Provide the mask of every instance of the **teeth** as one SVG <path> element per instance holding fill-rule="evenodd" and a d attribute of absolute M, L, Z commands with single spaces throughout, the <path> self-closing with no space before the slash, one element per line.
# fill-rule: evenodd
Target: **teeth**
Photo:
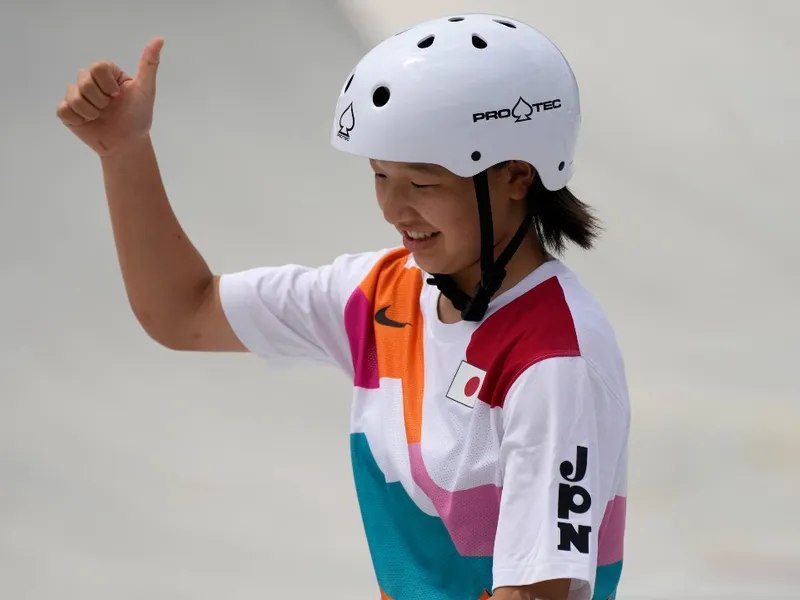
<path fill-rule="evenodd" d="M 429 238 L 433 236 L 433 234 L 431 233 L 424 233 L 408 231 L 406 233 L 410 238 L 420 240 Z"/>

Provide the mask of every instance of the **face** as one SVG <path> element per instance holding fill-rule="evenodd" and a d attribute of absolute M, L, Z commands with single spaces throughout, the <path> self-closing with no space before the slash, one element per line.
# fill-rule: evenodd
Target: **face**
<path fill-rule="evenodd" d="M 426 164 L 387 162 L 370 160 L 375 176 L 376 193 L 379 205 L 387 222 L 394 226 L 402 237 L 404 245 L 411 250 L 418 265 L 426 272 L 447 274 L 455 276 L 469 273 L 468 279 L 477 281 L 480 271 L 480 228 L 476 196 L 472 178 L 462 178 L 439 166 Z M 518 161 L 510 161 L 502 166 L 490 168 L 489 179 L 495 246 L 502 250 L 517 230 L 525 214 L 525 198 L 535 173 L 531 165 Z"/>

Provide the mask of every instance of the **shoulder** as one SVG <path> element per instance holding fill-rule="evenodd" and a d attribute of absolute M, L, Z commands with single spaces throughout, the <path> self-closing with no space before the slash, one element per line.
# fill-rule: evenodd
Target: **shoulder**
<path fill-rule="evenodd" d="M 404 248 L 392 248 L 372 257 L 367 268 L 362 269 L 357 282 L 352 287 L 352 294 L 349 299 L 348 303 L 365 303 L 372 305 L 379 303 L 400 303 L 408 310 L 418 309 L 418 300 L 423 282 L 423 276 L 421 271 L 416 265 L 410 252 Z"/>
<path fill-rule="evenodd" d="M 546 358 L 529 366 L 516 376 L 504 398 L 503 417 L 506 422 L 532 419 L 536 421 L 553 419 L 573 428 L 580 421 L 600 423 L 607 421 L 615 428 L 621 425 L 626 429 L 631 418 L 627 394 L 615 389 L 609 384 L 607 376 L 581 356 L 561 356 Z"/>
<path fill-rule="evenodd" d="M 373 273 L 381 272 L 397 261 L 400 253 L 397 248 L 385 248 L 377 250 L 355 253 L 346 253 L 338 255 L 331 263 L 328 268 L 338 277 L 351 283 L 350 287 L 357 287 Z"/>
<path fill-rule="evenodd" d="M 588 375 L 602 380 L 608 388 L 609 392 L 625 406 L 628 402 L 628 395 L 624 357 L 614 328 L 605 311 L 598 300 L 583 284 L 574 272 L 567 270 L 557 278 L 564 298 L 564 303 L 569 313 L 578 354 L 585 364 Z"/>
<path fill-rule="evenodd" d="M 369 259 L 365 265 L 369 267 L 363 270 L 363 287 L 380 287 L 395 284 L 398 280 L 412 277 L 420 279 L 421 270 L 417 267 L 409 250 L 401 247 L 381 250 L 381 251 L 368 254 Z"/>
<path fill-rule="evenodd" d="M 409 272 L 418 278 L 419 270 L 415 266 L 409 251 L 404 248 L 386 248 L 378 250 L 356 253 L 339 254 L 330 264 L 324 266 L 319 269 L 319 276 L 335 280 L 342 293 L 349 297 L 353 293 L 360 289 L 365 291 L 373 288 L 392 286 L 397 283 L 399 279 L 408 278 Z"/>
<path fill-rule="evenodd" d="M 318 290 L 345 298 L 380 264 L 393 254 L 392 248 L 371 251 L 339 254 L 327 263 L 316 266 L 305 264 L 289 263 L 277 265 L 267 265 L 249 268 L 233 272 L 225 272 L 219 276 L 221 288 L 224 294 L 232 294 L 240 289 L 249 289 L 261 295 L 272 295 L 276 293 L 301 292 Z"/>
<path fill-rule="evenodd" d="M 541 267 L 501 306 L 493 310 L 473 334 L 469 347 L 473 359 L 487 371 L 492 406 L 503 406 L 513 385 L 525 382 L 529 385 L 546 377 L 552 383 L 554 376 L 569 381 L 572 371 L 585 371 L 587 377 L 596 378 L 604 383 L 610 394 L 627 404 L 627 389 L 622 355 L 613 328 L 601 306 L 594 297 L 582 284 L 575 273 L 566 268 L 560 261 L 553 261 Z M 535 367 L 546 362 L 547 366 Z"/>

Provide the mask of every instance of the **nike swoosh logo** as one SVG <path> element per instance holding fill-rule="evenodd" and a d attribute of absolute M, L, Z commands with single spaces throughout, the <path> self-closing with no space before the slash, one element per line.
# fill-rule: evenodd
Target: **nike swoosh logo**
<path fill-rule="evenodd" d="M 376 312 L 375 317 L 376 322 L 382 325 L 390 327 L 399 328 L 403 328 L 410 323 L 406 323 L 395 321 L 390 318 L 386 314 L 391 305 L 387 305 Z"/>

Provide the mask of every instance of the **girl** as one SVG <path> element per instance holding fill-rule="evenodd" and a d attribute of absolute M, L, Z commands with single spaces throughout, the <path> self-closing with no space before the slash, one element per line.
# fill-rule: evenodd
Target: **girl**
<path fill-rule="evenodd" d="M 62 121 L 100 156 L 119 259 L 131 307 L 145 331 L 159 343 L 176 350 L 253 352 L 268 360 L 323 361 L 337 366 L 352 379 L 351 455 L 356 488 L 381 597 L 397 600 L 476 600 L 480 598 L 574 600 L 614 598 L 620 578 L 625 520 L 629 402 L 623 362 L 613 331 L 597 302 L 556 255 L 568 241 L 590 249 L 599 229 L 589 209 L 567 190 L 580 123 L 579 93 L 573 73 L 559 50 L 542 34 L 519 21 L 492 15 L 467 14 L 422 23 L 374 47 L 345 79 L 335 109 L 331 140 L 335 148 L 367 159 L 374 173 L 377 199 L 385 217 L 402 237 L 402 247 L 339 257 L 320 269 L 289 264 L 215 276 L 185 235 L 170 208 L 149 136 L 162 40 L 154 39 L 144 50 L 135 79 L 110 62 L 100 62 L 80 74 L 57 110 Z"/>

